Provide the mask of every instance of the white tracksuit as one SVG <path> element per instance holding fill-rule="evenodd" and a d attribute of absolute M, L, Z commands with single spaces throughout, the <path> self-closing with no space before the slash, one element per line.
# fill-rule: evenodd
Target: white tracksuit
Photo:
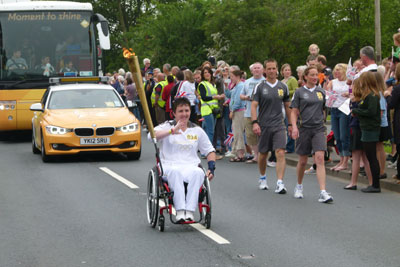
<path fill-rule="evenodd" d="M 182 210 L 195 211 L 198 204 L 198 200 L 199 190 L 204 181 L 204 172 L 198 166 L 201 161 L 196 153 L 199 149 L 202 154 L 208 154 L 215 151 L 208 137 L 202 128 L 194 124 L 189 122 L 189 126 L 186 131 L 179 134 L 170 135 L 160 140 L 159 139 L 160 149 L 160 157 L 164 173 L 164 177 L 167 181 L 174 194 L 174 206 L 176 210 Z M 155 131 L 160 130 L 168 130 L 175 126 L 169 121 L 155 127 Z M 185 199 L 184 182 L 188 183 L 187 194 Z"/>

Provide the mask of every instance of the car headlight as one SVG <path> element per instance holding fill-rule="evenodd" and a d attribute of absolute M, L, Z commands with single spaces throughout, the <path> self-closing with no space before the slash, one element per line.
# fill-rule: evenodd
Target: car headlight
<path fill-rule="evenodd" d="M 121 127 L 116 128 L 116 129 L 125 133 L 128 132 L 133 132 L 137 131 L 139 127 L 138 123 L 130 123 L 132 124 L 125 125 Z"/>
<path fill-rule="evenodd" d="M 61 127 L 49 125 L 50 126 L 46 126 L 46 129 L 49 134 L 51 134 L 62 135 L 72 131 L 72 129 L 69 129 Z"/>

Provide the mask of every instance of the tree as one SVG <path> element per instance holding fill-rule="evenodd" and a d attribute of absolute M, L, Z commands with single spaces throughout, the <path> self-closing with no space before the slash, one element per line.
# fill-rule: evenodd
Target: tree
<path fill-rule="evenodd" d="M 142 17 L 139 22 L 137 27 L 130 34 L 134 41 L 135 51 L 142 57 L 149 57 L 152 61 L 152 65 L 159 66 L 167 62 L 173 65 L 186 66 L 193 69 L 200 65 L 202 61 L 206 60 L 207 53 L 206 49 L 207 39 L 203 29 L 203 25 L 206 18 L 206 12 L 209 2 L 201 0 L 188 1 L 163 4 L 161 3 L 157 5 L 156 12 L 151 16 Z"/>

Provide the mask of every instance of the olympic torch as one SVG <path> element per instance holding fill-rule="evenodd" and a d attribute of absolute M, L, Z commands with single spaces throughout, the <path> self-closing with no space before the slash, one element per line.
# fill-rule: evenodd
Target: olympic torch
<path fill-rule="evenodd" d="M 139 65 L 138 58 L 130 47 L 130 49 L 123 48 L 123 57 L 127 60 L 129 68 L 132 74 L 142 106 L 145 118 L 147 124 L 147 128 L 153 141 L 156 152 L 156 156 L 157 166 L 159 169 L 159 175 L 163 177 L 163 170 L 159 154 L 159 149 L 157 145 L 157 140 L 155 136 L 154 126 L 153 125 L 148 107 L 147 101 L 144 89 L 143 84 L 142 78 Z"/>
<path fill-rule="evenodd" d="M 138 58 L 132 50 L 131 48 L 129 49 L 123 48 L 123 55 L 126 60 L 127 60 L 129 68 L 132 74 L 142 106 L 148 131 L 149 131 L 152 139 L 153 139 L 154 143 L 156 143 L 154 128 L 151 118 L 144 89 L 143 84 L 142 78 L 139 65 Z"/>

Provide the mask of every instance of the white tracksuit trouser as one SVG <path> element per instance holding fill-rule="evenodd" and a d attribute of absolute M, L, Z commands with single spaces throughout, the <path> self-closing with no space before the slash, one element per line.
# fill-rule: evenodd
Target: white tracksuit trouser
<path fill-rule="evenodd" d="M 192 165 L 176 164 L 163 164 L 164 176 L 168 183 L 170 188 L 174 193 L 173 199 L 174 203 L 175 210 L 182 210 L 195 211 L 198 204 L 198 199 L 200 187 L 203 185 L 205 175 L 202 169 L 197 166 Z M 187 190 L 187 194 L 185 199 L 185 191 L 184 182 L 188 183 Z"/>

